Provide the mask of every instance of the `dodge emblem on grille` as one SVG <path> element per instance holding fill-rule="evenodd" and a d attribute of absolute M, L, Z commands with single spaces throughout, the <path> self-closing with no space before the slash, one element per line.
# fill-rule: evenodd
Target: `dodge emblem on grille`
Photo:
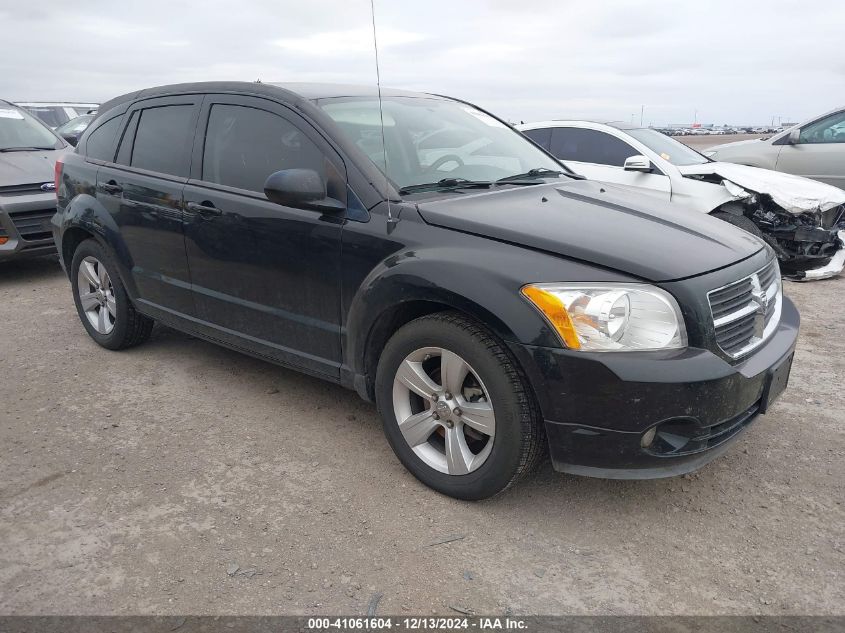
<path fill-rule="evenodd" d="M 766 289 L 763 289 L 760 283 L 759 275 L 755 273 L 751 276 L 752 290 L 752 299 L 758 306 L 755 316 L 754 325 L 754 332 L 756 337 L 762 338 L 765 328 L 765 317 L 768 305 L 768 297 Z"/>

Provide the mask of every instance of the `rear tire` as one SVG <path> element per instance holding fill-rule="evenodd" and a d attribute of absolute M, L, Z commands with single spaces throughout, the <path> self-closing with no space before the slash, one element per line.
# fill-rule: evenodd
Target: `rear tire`
<path fill-rule="evenodd" d="M 93 340 L 103 347 L 113 350 L 125 349 L 145 342 L 150 336 L 154 324 L 153 320 L 139 313 L 132 304 L 120 279 L 116 265 L 104 248 L 92 238 L 80 243 L 73 255 L 70 272 L 74 300 L 79 317 L 86 330 Z"/>
<path fill-rule="evenodd" d="M 376 378 L 376 399 L 388 441 L 404 466 L 424 484 L 441 493 L 464 500 L 480 500 L 499 493 L 535 469 L 546 451 L 541 417 L 531 389 L 506 347 L 482 326 L 458 313 L 445 312 L 419 318 L 400 328 L 388 342 L 380 358 Z"/>

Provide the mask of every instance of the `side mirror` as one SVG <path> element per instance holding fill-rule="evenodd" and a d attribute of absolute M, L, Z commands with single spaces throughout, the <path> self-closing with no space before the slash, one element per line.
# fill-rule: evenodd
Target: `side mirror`
<path fill-rule="evenodd" d="M 74 133 L 69 133 L 67 134 L 63 134 L 61 135 L 64 140 L 72 146 L 76 146 L 81 135 Z"/>
<path fill-rule="evenodd" d="M 794 145 L 799 143 L 801 131 L 799 127 L 790 131 L 788 138 L 788 144 Z"/>
<path fill-rule="evenodd" d="M 272 173 L 266 180 L 264 186 L 264 192 L 268 199 L 277 204 L 297 208 L 319 211 L 340 211 L 345 209 L 345 205 L 341 201 L 328 197 L 326 184 L 316 171 L 308 169 L 288 169 Z"/>
<path fill-rule="evenodd" d="M 651 161 L 645 156 L 641 155 L 635 155 L 627 158 L 624 162 L 624 171 L 630 171 L 648 173 L 652 172 L 653 169 Z"/>

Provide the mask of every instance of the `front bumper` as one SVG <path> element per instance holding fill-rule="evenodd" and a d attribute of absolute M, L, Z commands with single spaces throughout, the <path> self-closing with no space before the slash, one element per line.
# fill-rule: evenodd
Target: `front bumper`
<path fill-rule="evenodd" d="M 56 198 L 54 194 L 37 193 L 35 194 L 0 196 L 0 262 L 25 257 L 47 255 L 57 252 L 52 232 L 51 219 L 56 210 Z"/>
<path fill-rule="evenodd" d="M 780 326 L 767 342 L 736 365 L 705 349 L 690 348 L 664 352 L 587 353 L 510 343 L 511 348 L 525 370 L 541 405 L 553 466 L 558 471 L 605 478 L 644 479 L 678 475 L 695 470 L 724 452 L 768 405 L 787 379 L 800 323 L 799 313 L 789 298 L 784 298 Z M 641 444 L 644 433 L 655 428 L 655 439 L 645 449 Z"/>

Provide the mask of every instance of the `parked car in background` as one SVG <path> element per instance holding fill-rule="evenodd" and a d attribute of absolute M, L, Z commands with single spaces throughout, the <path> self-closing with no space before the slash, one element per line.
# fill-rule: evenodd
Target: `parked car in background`
<path fill-rule="evenodd" d="M 707 149 L 704 154 L 715 160 L 759 167 L 803 176 L 845 189 L 845 108 L 839 108 L 768 138 L 742 141 L 720 145 Z"/>
<path fill-rule="evenodd" d="M 793 279 L 817 279 L 837 275 L 845 266 L 845 232 L 838 227 L 845 214 L 845 191 L 808 179 L 773 171 L 714 161 L 683 144 L 649 129 L 614 123 L 610 124 L 582 121 L 547 121 L 516 126 L 524 133 L 575 171 L 589 178 L 627 186 L 688 208 L 712 215 L 764 238 L 778 254 L 782 271 Z"/>
<path fill-rule="evenodd" d="M 52 223 L 81 323 L 96 343 L 113 350 L 140 344 L 150 336 L 153 320 L 350 388 L 377 404 L 387 437 L 399 460 L 422 482 L 443 493 L 468 500 L 492 496 L 532 470 L 548 448 L 557 470 L 600 477 L 643 478 L 674 476 L 695 469 L 722 453 L 785 388 L 797 335 L 799 313 L 782 293 L 776 257 L 759 238 L 701 214 L 678 214 L 667 205 L 580 178 L 498 118 L 470 104 L 440 96 L 363 87 L 219 82 L 168 86 L 135 92 L 108 102 L 58 170 L 58 210 Z M 304 434 L 324 421 L 318 414 L 300 416 Z"/>
<path fill-rule="evenodd" d="M 76 146 L 80 137 L 96 115 L 94 114 L 87 114 L 75 118 L 56 128 L 55 132 L 61 136 L 62 138 L 73 146 Z"/>
<path fill-rule="evenodd" d="M 57 158 L 69 151 L 69 146 L 51 130 L 25 110 L 11 103 L 0 100 L 0 262 L 26 256 L 45 255 L 55 251 L 50 220 L 56 209 L 55 182 L 55 165 Z"/>
<path fill-rule="evenodd" d="M 93 103 L 55 102 L 18 102 L 16 105 L 24 108 L 43 122 L 50 127 L 54 129 L 81 115 L 96 113 L 99 104 Z"/>

